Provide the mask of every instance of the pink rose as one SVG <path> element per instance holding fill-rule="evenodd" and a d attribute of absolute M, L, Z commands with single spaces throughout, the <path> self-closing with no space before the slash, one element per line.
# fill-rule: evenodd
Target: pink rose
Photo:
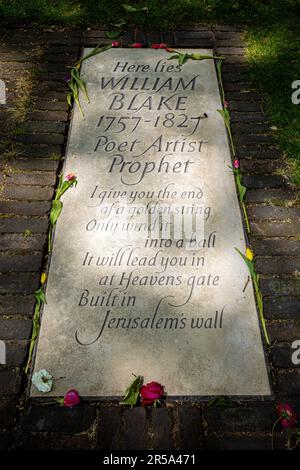
<path fill-rule="evenodd" d="M 134 43 L 134 45 L 133 43 L 131 47 L 136 48 L 142 48 L 143 47 L 141 43 Z"/>
<path fill-rule="evenodd" d="M 66 394 L 64 398 L 63 405 L 66 407 L 72 407 L 78 405 L 80 401 L 80 399 L 79 395 L 77 391 L 73 389 L 70 389 Z"/>
<path fill-rule="evenodd" d="M 238 159 L 234 159 L 233 165 L 234 167 L 234 169 L 239 169 L 240 165 L 240 163 Z"/>
<path fill-rule="evenodd" d="M 65 178 L 67 181 L 71 182 L 75 180 L 76 180 L 76 175 L 74 173 L 70 173 L 66 175 Z"/>
<path fill-rule="evenodd" d="M 293 408 L 288 404 L 281 404 L 277 405 L 277 411 L 279 415 L 280 424 L 281 424 L 283 428 L 293 428 L 297 423 L 297 416 Z"/>
<path fill-rule="evenodd" d="M 167 47 L 166 44 L 162 43 L 155 43 L 151 45 L 151 48 L 156 49 L 165 49 Z"/>
<path fill-rule="evenodd" d="M 114 49 L 115 46 L 116 48 L 120 47 L 120 42 L 117 41 L 113 41 L 111 45 Z"/>
<path fill-rule="evenodd" d="M 158 400 L 163 397 L 164 391 L 164 387 L 160 384 L 154 381 L 142 386 L 140 391 L 141 397 L 141 402 L 142 406 L 151 405 L 157 400 Z"/>

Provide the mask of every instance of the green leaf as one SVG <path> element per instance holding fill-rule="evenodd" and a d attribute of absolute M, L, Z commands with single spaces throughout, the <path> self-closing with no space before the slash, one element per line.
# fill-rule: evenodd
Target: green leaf
<path fill-rule="evenodd" d="M 198 60 L 213 59 L 217 59 L 217 57 L 208 55 L 196 54 L 192 53 L 194 54 L 188 54 L 189 58 L 191 58 L 193 60 Z"/>
<path fill-rule="evenodd" d="M 131 13 L 144 11 L 148 12 L 149 11 L 147 6 L 143 7 L 134 7 L 130 5 L 126 4 L 122 4 L 122 6 L 126 12 Z"/>
<path fill-rule="evenodd" d="M 233 407 L 235 406 L 233 402 L 228 398 L 223 396 L 218 396 L 220 397 L 213 398 L 213 399 L 209 401 L 208 406 L 209 407 Z"/>
<path fill-rule="evenodd" d="M 243 185 L 241 181 L 241 177 L 238 171 L 239 170 L 234 170 L 234 173 L 236 177 L 236 181 L 239 195 L 240 201 L 242 203 L 243 203 L 247 190 L 245 186 Z"/>
<path fill-rule="evenodd" d="M 122 26 L 126 25 L 126 21 L 123 19 L 119 19 L 121 20 L 117 23 L 113 23 L 113 25 L 120 29 L 122 28 Z"/>
<path fill-rule="evenodd" d="M 143 377 L 141 376 L 136 376 L 133 374 L 135 378 L 133 381 L 126 390 L 125 393 L 124 397 L 122 402 L 120 402 L 120 405 L 127 405 L 132 407 L 135 406 L 138 400 L 140 392 L 141 387 L 143 383 Z"/>
<path fill-rule="evenodd" d="M 76 64 L 77 65 L 88 59 L 93 56 L 103 52 L 110 49 L 113 46 L 109 45 L 103 46 L 98 45 L 89 53 L 85 56 L 80 59 Z"/>
<path fill-rule="evenodd" d="M 84 118 L 84 114 L 79 100 L 78 96 L 74 96 L 74 99 L 79 109 L 80 113 L 82 117 L 83 120 Z"/>
<path fill-rule="evenodd" d="M 90 102 L 89 97 L 87 91 L 86 82 L 84 80 L 80 79 L 78 79 L 78 85 L 80 89 L 84 94 L 86 101 Z"/>
<path fill-rule="evenodd" d="M 72 101 L 73 95 L 70 91 L 67 95 L 67 102 L 70 107 L 72 106 Z"/>
<path fill-rule="evenodd" d="M 181 54 L 180 52 L 179 57 L 179 65 L 183 65 L 188 59 L 188 54 Z"/>
<path fill-rule="evenodd" d="M 179 54 L 174 54 L 176 55 L 173 55 L 169 57 L 168 56 L 168 60 L 177 59 L 179 59 Z"/>
<path fill-rule="evenodd" d="M 71 79 L 68 83 L 68 85 L 72 91 L 74 96 L 77 94 L 78 94 L 78 87 L 77 82 L 73 79 Z"/>
<path fill-rule="evenodd" d="M 221 116 L 222 116 L 226 126 L 229 131 L 230 131 L 230 116 L 228 111 L 225 107 L 225 109 L 219 109 L 217 110 Z"/>
<path fill-rule="evenodd" d="M 52 226 L 54 226 L 58 219 L 62 210 L 63 205 L 61 201 L 59 200 L 53 200 L 52 203 L 50 215 L 50 222 Z"/>
<path fill-rule="evenodd" d="M 241 256 L 248 267 L 249 270 L 252 278 L 252 280 L 254 275 L 254 277 L 256 276 L 255 267 L 254 269 L 254 264 L 253 259 L 251 262 L 239 249 L 235 248 L 235 249 L 240 255 Z"/>
<path fill-rule="evenodd" d="M 41 288 L 35 291 L 35 298 L 37 302 L 38 305 L 41 306 L 41 304 L 47 303 L 46 300 L 45 294 L 42 288 Z"/>
<path fill-rule="evenodd" d="M 106 33 L 105 33 L 108 38 L 111 39 L 115 39 L 119 37 L 120 35 L 120 31 L 106 31 Z"/>

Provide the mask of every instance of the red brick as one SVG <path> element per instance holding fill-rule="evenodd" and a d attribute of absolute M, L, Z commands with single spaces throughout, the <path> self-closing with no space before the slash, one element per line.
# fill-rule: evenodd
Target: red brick
<path fill-rule="evenodd" d="M 151 433 L 153 437 L 151 445 L 151 449 L 160 450 L 169 450 L 174 449 L 174 445 L 172 433 L 173 429 L 173 425 L 172 408 L 158 408 L 156 409 L 152 409 L 151 414 Z"/>
<path fill-rule="evenodd" d="M 35 186 L 23 185 L 12 185 L 6 184 L 1 194 L 2 199 L 4 197 L 11 199 L 32 200 L 52 200 L 54 192 L 54 189 L 50 187 Z"/>
<path fill-rule="evenodd" d="M 43 254 L 42 252 L 38 254 L 22 255 L 13 254 L 15 255 L 5 254 L 0 254 L 0 272 L 4 273 L 5 272 L 39 272 L 41 268 L 43 258 Z"/>
<path fill-rule="evenodd" d="M 26 296 L 18 295 L 0 295 L 0 315 L 10 316 L 13 315 L 18 315 L 31 316 L 33 312 L 35 301 L 34 295 L 24 295 Z"/>
<path fill-rule="evenodd" d="M 22 234 L 0 234 L 0 251 L 20 251 L 24 252 L 29 251 L 41 251 L 44 249 L 46 242 L 45 235 L 35 234 L 26 237 Z"/>
<path fill-rule="evenodd" d="M 49 218 L 39 218 L 17 217 L 18 218 L 12 217 L 6 217 L 4 218 L 0 218 L 0 233 L 24 233 L 28 231 L 32 233 L 47 233 L 49 225 Z"/>
<path fill-rule="evenodd" d="M 0 394 L 3 395 L 17 395 L 20 389 L 20 376 L 17 371 L 9 370 L 1 370 L 0 368 Z"/>
<path fill-rule="evenodd" d="M 0 324 L 1 340 L 26 340 L 30 339 L 32 327 L 32 321 L 24 319 L 19 320 L 13 319 L 8 319 L 8 320 L 0 318 Z"/>
<path fill-rule="evenodd" d="M 35 274 L 6 273 L 0 275 L 0 294 L 14 294 L 12 293 L 21 294 L 30 294 L 34 292 L 39 286 L 39 276 Z"/>
<path fill-rule="evenodd" d="M 20 201 L 0 200 L 0 214 L 6 214 L 23 215 L 30 216 L 28 215 L 39 216 L 43 216 L 48 215 L 51 207 L 51 203 L 47 201 Z"/>
<path fill-rule="evenodd" d="M 126 449 L 135 450 L 143 450 L 147 449 L 147 440 L 146 436 L 147 428 L 146 413 L 146 409 L 141 407 L 135 408 L 126 408 L 123 413 L 124 427 L 123 431 L 122 436 L 123 443 L 122 448 Z"/>
<path fill-rule="evenodd" d="M 262 222 L 252 221 L 250 224 L 252 230 L 255 235 L 263 237 L 285 237 L 289 236 L 300 237 L 300 222 Z"/>

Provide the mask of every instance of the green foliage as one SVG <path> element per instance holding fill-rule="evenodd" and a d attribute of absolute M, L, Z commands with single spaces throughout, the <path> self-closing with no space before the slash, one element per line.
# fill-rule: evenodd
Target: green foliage
<path fill-rule="evenodd" d="M 236 248 L 235 248 L 246 264 L 249 270 L 252 280 L 256 297 L 258 310 L 263 331 L 265 338 L 267 344 L 270 345 L 270 341 L 268 333 L 264 316 L 263 301 L 262 295 L 261 293 L 259 281 L 259 277 L 256 271 L 255 266 L 255 261 L 253 260 L 249 260 L 241 251 Z"/>
<path fill-rule="evenodd" d="M 139 398 L 140 390 L 143 383 L 143 377 L 141 376 L 136 376 L 133 374 L 135 378 L 133 381 L 125 391 L 125 395 L 122 402 L 120 402 L 120 405 L 127 405 L 132 407 L 135 406 Z"/>
<path fill-rule="evenodd" d="M 32 231 L 27 229 L 25 231 L 24 229 L 23 236 L 24 238 L 28 238 L 32 235 Z"/>
<path fill-rule="evenodd" d="M 56 223 L 59 217 L 62 210 L 62 202 L 59 200 L 53 200 L 52 203 L 50 215 L 50 222 L 53 227 Z"/>
<path fill-rule="evenodd" d="M 25 369 L 25 373 L 27 373 L 31 362 L 34 348 L 36 340 L 38 336 L 40 328 L 40 312 L 43 304 L 46 303 L 45 293 L 44 292 L 43 287 L 40 287 L 39 289 L 35 291 L 35 300 L 36 300 L 33 318 L 33 327 L 29 346 L 29 350 L 27 362 Z"/>
<path fill-rule="evenodd" d="M 52 246 L 52 240 L 53 230 L 58 219 L 61 213 L 63 207 L 63 203 L 59 200 L 62 196 L 70 187 L 75 186 L 76 188 L 77 182 L 76 178 L 71 180 L 63 179 L 62 173 L 59 178 L 59 183 L 56 192 L 54 200 L 52 202 L 50 214 L 50 226 L 48 234 L 48 253 L 50 253 Z"/>
<path fill-rule="evenodd" d="M 282 0 L 269 0 L 264 2 L 256 0 L 237 0 L 230 2 L 223 0 L 175 0 L 136 0 L 123 3 L 117 0 L 0 0 L 0 16 L 7 21 L 34 21 L 38 23 L 73 25 L 80 26 L 97 23 L 112 25 L 123 19 L 126 14 L 130 16 L 130 20 L 134 24 L 153 29 L 172 29 L 179 25 L 198 22 L 210 22 L 215 21 L 224 23 L 265 24 L 272 22 L 273 18 L 284 19 L 282 13 L 284 8 L 284 17 L 298 15 L 300 8 L 299 0 L 284 0 L 284 6 Z"/>
<path fill-rule="evenodd" d="M 205 55 L 193 53 L 182 53 L 175 50 L 171 51 L 176 53 L 168 58 L 168 60 L 172 60 L 174 59 L 178 60 L 179 65 L 183 65 L 188 59 L 195 60 L 215 59 L 219 59 L 219 57 L 217 57 L 209 55 Z"/>
<path fill-rule="evenodd" d="M 148 12 L 149 10 L 147 6 L 141 7 L 135 7 L 128 4 L 122 4 L 122 6 L 127 13 L 134 13 L 143 11 L 144 12 Z"/>
<path fill-rule="evenodd" d="M 111 48 L 111 44 L 106 46 L 98 46 L 94 48 L 91 52 L 86 55 L 77 62 L 74 67 L 70 67 L 70 76 L 67 82 L 69 87 L 71 91 L 67 95 L 67 102 L 69 106 L 72 106 L 72 100 L 73 98 L 78 107 L 81 114 L 82 118 L 84 118 L 84 116 L 79 97 L 80 90 L 81 91 L 85 99 L 88 103 L 90 102 L 87 90 L 86 82 L 80 75 L 80 67 L 82 62 L 94 56 Z"/>
<path fill-rule="evenodd" d="M 120 31 L 108 31 L 107 30 L 106 35 L 108 38 L 113 40 L 118 38 L 120 35 Z"/>
<path fill-rule="evenodd" d="M 235 406 L 233 402 L 227 397 L 221 396 L 217 397 L 216 397 L 210 400 L 207 406 L 210 407 L 233 407 Z"/>
<path fill-rule="evenodd" d="M 258 25 L 251 26 L 248 30 L 246 37 L 248 46 L 247 54 L 251 67 L 250 79 L 255 83 L 259 90 L 265 93 L 264 111 L 270 120 L 270 124 L 277 128 L 274 137 L 281 149 L 285 153 L 288 164 L 288 171 L 294 184 L 300 185 L 300 105 L 293 104 L 291 99 L 292 91 L 291 85 L 294 80 L 298 80 L 300 75 L 300 48 L 299 19 L 295 16 L 285 13 L 273 18 L 262 27 Z"/>
<path fill-rule="evenodd" d="M 240 203 L 243 204 L 246 193 L 246 187 L 242 184 L 241 180 L 241 176 L 239 170 L 237 169 L 233 169 L 233 171 L 235 175 L 238 192 Z"/>

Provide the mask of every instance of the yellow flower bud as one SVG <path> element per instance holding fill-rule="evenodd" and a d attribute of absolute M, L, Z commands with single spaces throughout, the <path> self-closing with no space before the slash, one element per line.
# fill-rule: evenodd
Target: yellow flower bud
<path fill-rule="evenodd" d="M 43 286 L 46 281 L 47 277 L 46 273 L 43 272 L 41 275 L 41 277 L 40 281 Z"/>
<path fill-rule="evenodd" d="M 254 254 L 252 250 L 248 247 L 247 246 L 246 252 L 246 256 L 249 261 L 252 261 L 254 258 Z"/>

